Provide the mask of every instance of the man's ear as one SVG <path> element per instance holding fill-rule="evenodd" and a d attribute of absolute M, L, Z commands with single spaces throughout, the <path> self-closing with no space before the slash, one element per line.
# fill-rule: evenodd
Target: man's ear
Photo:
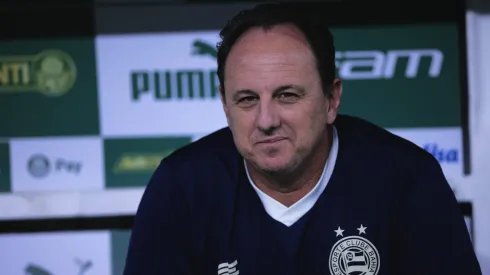
<path fill-rule="evenodd" d="M 226 103 L 226 99 L 224 87 L 221 85 L 219 85 L 220 98 L 222 103 L 223 109 L 227 118 L 229 113 L 228 107 Z"/>
<path fill-rule="evenodd" d="M 332 84 L 331 96 L 326 98 L 328 106 L 327 114 L 327 122 L 328 124 L 332 124 L 335 120 L 338 113 L 338 109 L 340 108 L 341 97 L 342 93 L 342 82 L 340 78 L 335 78 Z"/>

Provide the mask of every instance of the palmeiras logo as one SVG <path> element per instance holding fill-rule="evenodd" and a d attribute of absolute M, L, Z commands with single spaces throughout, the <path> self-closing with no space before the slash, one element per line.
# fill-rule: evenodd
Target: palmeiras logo
<path fill-rule="evenodd" d="M 330 273 L 333 275 L 374 275 L 378 274 L 380 267 L 380 258 L 379 253 L 375 246 L 370 241 L 360 235 L 365 234 L 367 227 L 362 225 L 357 229 L 359 232 L 359 236 L 348 236 L 344 237 L 343 234 L 344 230 L 339 227 L 335 232 L 337 237 L 341 236 L 342 238 L 335 243 L 330 253 L 329 261 Z"/>
<path fill-rule="evenodd" d="M 69 92 L 73 87 L 75 83 L 77 75 L 77 67 L 72 57 L 68 54 L 60 50 L 45 50 L 35 55 L 18 55 L 0 56 L 0 67 L 3 77 L 0 77 L 0 93 L 9 92 L 28 92 L 37 91 L 49 96 L 60 96 Z"/>

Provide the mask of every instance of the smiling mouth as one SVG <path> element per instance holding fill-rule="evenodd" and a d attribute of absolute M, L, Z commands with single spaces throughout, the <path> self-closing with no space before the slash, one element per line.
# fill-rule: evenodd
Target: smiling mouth
<path fill-rule="evenodd" d="M 283 137 L 277 137 L 275 138 L 270 138 L 262 140 L 256 143 L 266 144 L 269 144 L 278 142 L 287 139 Z"/>

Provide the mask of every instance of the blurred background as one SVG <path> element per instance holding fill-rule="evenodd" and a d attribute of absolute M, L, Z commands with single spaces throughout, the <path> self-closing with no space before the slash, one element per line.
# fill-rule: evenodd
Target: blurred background
<path fill-rule="evenodd" d="M 121 275 L 133 217 L 146 184 L 159 161 L 174 150 L 227 125 L 219 99 L 215 46 L 219 39 L 218 32 L 235 12 L 260 2 L 210 1 L 118 0 L 54 1 L 2 0 L 0 7 L 0 275 Z M 484 273 L 490 275 L 490 51 L 490 1 L 427 1 L 315 1 L 304 5 L 305 12 L 320 13 L 331 26 L 335 39 L 338 74 L 344 82 L 341 112 L 365 118 L 413 142 L 431 153 L 438 159 L 459 202 Z"/>

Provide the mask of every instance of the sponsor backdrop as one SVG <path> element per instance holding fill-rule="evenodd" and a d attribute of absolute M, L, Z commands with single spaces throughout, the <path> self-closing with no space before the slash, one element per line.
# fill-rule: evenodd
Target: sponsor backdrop
<path fill-rule="evenodd" d="M 101 35 L 93 39 L 62 39 L 0 43 L 0 113 L 4 119 L 0 121 L 0 192 L 7 194 L 13 192 L 98 191 L 120 188 L 143 188 L 161 159 L 180 147 L 226 125 L 219 97 L 215 45 L 218 40 L 218 31 Z M 459 180 L 463 177 L 459 65 L 458 34 L 456 26 L 442 24 L 426 26 L 367 27 L 360 29 L 337 28 L 333 30 L 336 39 L 338 75 L 344 80 L 342 112 L 366 118 L 411 141 L 433 154 L 440 162 L 452 187 L 457 193 L 462 187 Z M 129 231 L 103 231 L 99 232 L 23 234 L 0 236 L 0 258 L 7 264 L 1 267 L 1 274 L 55 275 L 60 274 L 121 274 L 129 236 Z"/>
<path fill-rule="evenodd" d="M 111 257 L 111 233 L 104 231 L 75 232 L 27 234 L 0 235 L 0 247 L 9 249 L 0 249 L 0 257 L 2 261 L 1 274 L 16 275 L 103 275 L 112 274 Z"/>
<path fill-rule="evenodd" d="M 176 33 L 103 35 L 96 38 L 96 46 L 101 135 L 105 140 L 106 188 L 111 188 L 119 186 L 140 186 L 145 183 L 139 175 L 162 154 L 158 152 L 178 147 L 191 141 L 188 137 L 201 136 L 227 125 L 219 99 L 218 80 L 216 74 L 216 51 L 215 46 L 218 41 L 218 31 Z M 457 29 L 450 25 L 434 25 L 430 27 L 399 27 L 348 29 L 333 29 L 336 38 L 338 75 L 344 80 L 342 112 L 361 116 L 378 124 L 426 149 L 439 159 L 454 189 L 463 173 L 462 160 L 462 136 L 460 116 L 460 93 L 458 54 L 457 43 L 448 43 L 448 41 L 457 41 Z"/>
<path fill-rule="evenodd" d="M 103 159 L 101 139 L 94 137 L 65 137 L 61 138 L 42 138 L 14 139 L 10 142 L 11 158 L 11 179 L 13 183 L 11 187 L 12 192 L 27 191 L 67 191 L 78 190 L 99 189 L 104 188 L 102 157 Z"/>
<path fill-rule="evenodd" d="M 0 138 L 58 136 L 70 136 L 99 135 L 99 117 L 96 82 L 95 57 L 94 39 L 71 39 L 0 42 L 0 113 L 5 119 L 0 120 Z"/>

